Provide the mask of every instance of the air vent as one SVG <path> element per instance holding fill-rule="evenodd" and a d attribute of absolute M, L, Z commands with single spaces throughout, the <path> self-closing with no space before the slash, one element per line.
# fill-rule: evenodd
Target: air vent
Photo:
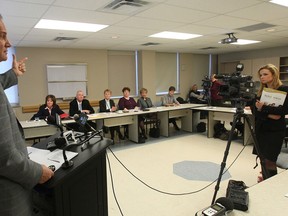
<path fill-rule="evenodd" d="M 155 46 L 161 44 L 159 43 L 147 42 L 149 43 L 140 44 L 143 46 Z"/>
<path fill-rule="evenodd" d="M 252 25 L 236 29 L 238 30 L 250 32 L 253 31 L 265 29 L 273 27 L 274 27 L 276 26 L 271 24 L 265 23 L 260 23 L 258 24 Z"/>
<path fill-rule="evenodd" d="M 127 5 L 125 6 L 137 7 L 141 7 L 146 5 L 150 3 L 149 2 L 142 0 L 115 0 L 113 1 L 107 5 L 106 4 L 105 9 L 110 9 L 114 10 L 122 6 L 123 6 Z"/>
<path fill-rule="evenodd" d="M 205 48 L 201 48 L 201 50 L 208 50 L 217 49 L 217 47 L 203 47 Z"/>
<path fill-rule="evenodd" d="M 60 41 L 58 42 L 63 41 L 70 41 L 78 39 L 79 38 L 71 37 L 57 37 L 52 40 L 56 41 Z"/>

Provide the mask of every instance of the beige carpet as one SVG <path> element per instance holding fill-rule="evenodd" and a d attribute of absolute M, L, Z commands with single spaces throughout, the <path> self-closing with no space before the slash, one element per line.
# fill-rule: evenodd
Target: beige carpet
<path fill-rule="evenodd" d="M 220 168 L 227 142 L 215 138 L 208 139 L 205 132 L 201 134 L 193 133 L 176 132 L 169 138 L 162 137 L 158 139 L 150 139 L 144 144 L 139 144 L 131 143 L 127 141 L 115 144 L 112 149 L 115 154 L 130 171 L 143 181 L 152 187 L 161 191 L 178 194 L 196 191 L 206 186 L 211 182 L 201 181 L 189 180 L 173 173 L 173 164 L 183 161 L 207 161 L 219 164 L 218 172 Z M 119 163 L 108 150 L 108 155 L 110 160 L 116 196 L 121 207 L 124 216 L 192 216 L 198 211 L 210 205 L 214 192 L 215 184 L 198 193 L 180 196 L 163 194 L 150 189 L 131 176 Z M 255 162 L 255 156 L 251 154 L 252 150 L 252 146 L 247 146 L 231 168 L 229 170 L 232 179 L 244 181 L 247 186 L 252 186 L 257 183 L 257 178 L 260 168 L 253 169 Z M 109 216 L 121 216 L 113 196 L 109 171 L 107 171 L 108 185 L 108 192 Z M 237 156 L 243 147 L 242 141 L 238 140 L 232 142 L 226 166 L 227 168 Z M 217 198 L 225 195 L 225 193 L 229 179 L 221 181 L 219 192 Z"/>

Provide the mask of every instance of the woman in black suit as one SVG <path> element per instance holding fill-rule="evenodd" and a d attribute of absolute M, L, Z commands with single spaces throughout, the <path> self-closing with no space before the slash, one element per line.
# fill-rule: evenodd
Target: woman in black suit
<path fill-rule="evenodd" d="M 35 118 L 43 119 L 50 123 L 55 123 L 55 119 L 56 113 L 59 115 L 64 114 L 64 113 L 56 103 L 56 99 L 54 95 L 47 95 L 45 99 L 45 104 L 44 104 L 40 106 L 38 112 L 32 116 L 31 120 L 35 120 Z"/>
<path fill-rule="evenodd" d="M 255 128 L 256 136 L 260 149 L 260 153 L 264 159 L 264 165 L 267 171 L 267 176 L 263 176 L 265 179 L 277 174 L 277 169 L 276 162 L 281 150 L 286 129 L 285 116 L 288 112 L 288 103 L 287 94 L 283 105 L 277 106 L 272 106 L 260 101 L 261 96 L 264 88 L 268 88 L 277 90 L 282 91 L 288 93 L 288 87 L 283 85 L 279 78 L 279 71 L 277 67 L 271 64 L 267 64 L 258 70 L 258 75 L 260 79 L 260 87 L 257 95 L 257 99 L 254 105 L 256 109 L 252 110 L 255 116 Z M 262 169 L 262 174 L 265 174 Z M 254 153 L 259 154 L 254 151 Z"/>
<path fill-rule="evenodd" d="M 104 92 L 104 99 L 99 101 L 99 106 L 100 108 L 99 112 L 113 112 L 117 110 L 117 109 L 113 100 L 111 99 L 110 99 L 112 92 L 111 90 L 107 89 Z M 119 137 L 119 139 L 124 140 L 124 138 L 120 131 L 120 127 L 119 126 L 109 127 L 110 130 L 111 138 L 113 141 L 113 145 L 114 143 L 114 137 L 115 131 L 116 131 Z"/>

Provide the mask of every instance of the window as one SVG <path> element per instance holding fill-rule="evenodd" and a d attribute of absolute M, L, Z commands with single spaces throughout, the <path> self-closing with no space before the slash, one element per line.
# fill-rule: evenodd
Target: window
<path fill-rule="evenodd" d="M 137 51 L 133 52 L 134 51 L 108 51 L 108 88 L 112 91 L 113 97 L 118 97 L 123 95 L 122 92 L 122 88 L 124 87 L 128 87 L 131 89 L 130 94 L 132 96 L 137 96 L 138 94 L 138 70 Z"/>
<path fill-rule="evenodd" d="M 19 85 L 15 85 L 5 90 L 5 92 L 9 101 L 11 105 L 14 105 L 19 104 L 18 86 Z M 12 54 L 15 54 L 15 50 L 14 47 L 10 47 L 12 48 L 9 48 L 8 57 L 7 61 L 4 61 L 0 63 L 0 70 L 1 68 L 0 74 L 3 73 L 4 73 L 12 68 L 13 58 Z"/>
<path fill-rule="evenodd" d="M 159 95 L 165 94 L 167 93 L 170 86 L 174 86 L 176 88 L 176 92 L 179 92 L 179 53 L 163 53 L 157 52 L 156 55 L 156 94 Z"/>

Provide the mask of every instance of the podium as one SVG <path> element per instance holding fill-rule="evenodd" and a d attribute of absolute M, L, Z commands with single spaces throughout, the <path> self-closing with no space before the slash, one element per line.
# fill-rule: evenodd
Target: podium
<path fill-rule="evenodd" d="M 106 148 L 113 143 L 107 137 L 93 145 L 92 144 L 101 138 L 94 138 L 90 140 L 91 146 L 90 144 L 86 150 L 82 151 L 80 146 L 71 147 L 68 151 L 74 151 L 80 153 L 73 159 L 74 165 L 70 168 L 65 170 L 60 168 L 56 171 L 54 177 L 44 184 L 35 186 L 33 193 L 33 204 L 37 212 L 36 214 L 48 216 L 77 216 L 81 215 L 90 216 L 108 216 L 107 185 L 106 162 Z M 59 136 L 59 134 L 55 134 L 47 139 L 40 142 L 33 146 L 38 148 L 45 149 L 48 142 Z"/>

